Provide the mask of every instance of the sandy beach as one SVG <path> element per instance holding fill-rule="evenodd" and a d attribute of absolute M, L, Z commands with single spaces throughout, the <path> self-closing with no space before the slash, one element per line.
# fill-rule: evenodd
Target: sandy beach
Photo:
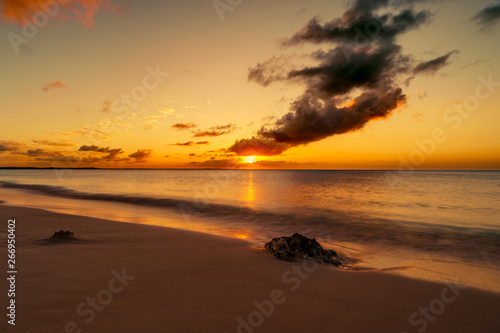
<path fill-rule="evenodd" d="M 500 295 L 451 284 L 435 284 L 380 272 L 348 272 L 310 261 L 284 262 L 242 240 L 168 228 L 102 220 L 79 216 L 58 214 L 41 210 L 0 205 L 0 214 L 4 227 L 0 234 L 2 239 L 2 255 L 7 265 L 7 220 L 16 219 L 16 259 L 17 271 L 15 287 L 16 326 L 9 325 L 6 315 L 0 324 L 0 331 L 5 332 L 423 332 L 499 332 Z M 81 240 L 65 242 L 46 241 L 56 230 L 72 230 Z M 8 280 L 2 279 L 3 307 L 7 305 Z"/>

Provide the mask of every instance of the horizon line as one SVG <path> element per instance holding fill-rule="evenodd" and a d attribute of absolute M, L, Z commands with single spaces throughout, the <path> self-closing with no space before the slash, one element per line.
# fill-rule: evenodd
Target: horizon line
<path fill-rule="evenodd" d="M 0 167 L 0 170 L 10 170 L 14 169 L 37 170 L 149 170 L 147 171 L 154 170 L 235 170 L 270 171 L 397 171 L 402 172 L 425 171 L 500 171 L 500 168 L 487 169 L 489 168 L 481 169 L 467 169 L 463 168 L 459 169 L 415 169 L 411 170 L 387 169 L 355 169 L 341 168 L 337 169 L 321 168 L 316 169 L 312 168 L 260 168 L 232 168 L 228 167 L 210 168 L 133 168 L 113 168 L 91 167 L 82 167 L 78 168 L 64 167 Z"/>

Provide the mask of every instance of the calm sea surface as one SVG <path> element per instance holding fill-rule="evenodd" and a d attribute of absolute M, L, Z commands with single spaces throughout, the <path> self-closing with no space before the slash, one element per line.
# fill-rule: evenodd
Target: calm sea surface
<path fill-rule="evenodd" d="M 411 172 L 359 171 L 210 170 L 0 170 L 0 198 L 8 203 L 76 214 L 110 218 L 118 220 L 178 227 L 245 238 L 258 245 L 273 237 L 298 232 L 314 237 L 348 255 L 360 258 L 364 266 L 382 268 L 396 267 L 402 264 L 392 253 L 407 258 L 413 267 L 430 266 L 423 261 L 434 262 L 446 260 L 451 266 L 474 262 L 483 267 L 494 269 L 500 268 L 500 171 L 421 171 Z M 491 272 L 495 277 L 486 284 L 497 283 L 499 270 Z"/>

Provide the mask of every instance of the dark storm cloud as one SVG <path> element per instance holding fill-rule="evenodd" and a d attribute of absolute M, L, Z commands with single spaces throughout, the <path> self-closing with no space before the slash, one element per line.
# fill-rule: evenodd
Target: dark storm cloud
<path fill-rule="evenodd" d="M 350 43 L 354 42 L 358 44 L 368 43 L 372 41 L 387 41 L 392 40 L 398 35 L 412 29 L 416 28 L 428 20 L 431 15 L 429 11 L 424 11 L 416 12 L 412 9 L 403 10 L 397 14 L 374 15 L 373 11 L 389 3 L 389 1 L 357 1 L 352 9 L 346 12 L 341 18 L 337 18 L 325 24 L 321 24 L 317 17 L 311 19 L 304 28 L 288 39 L 283 42 L 283 46 L 288 47 L 307 42 L 312 43 L 334 42 L 341 43 Z"/>
<path fill-rule="evenodd" d="M 419 63 L 413 70 L 414 75 L 415 74 L 424 73 L 429 74 L 433 74 L 441 68 L 445 66 L 449 63 L 448 61 L 451 56 L 456 53 L 459 53 L 458 50 L 455 50 L 450 52 L 445 55 L 438 57 L 429 61 Z"/>
<path fill-rule="evenodd" d="M 330 136 L 360 130 L 370 121 L 389 117 L 393 111 L 406 104 L 406 96 L 399 86 L 404 77 L 413 75 L 412 69 L 414 61 L 411 56 L 402 54 L 401 46 L 396 43 L 397 36 L 428 22 L 431 15 L 427 10 L 415 11 L 411 4 L 422 1 L 359 0 L 342 16 L 322 25 L 317 18 L 311 19 L 304 28 L 282 43 L 286 47 L 309 43 L 331 43 L 330 49 L 314 51 L 308 57 L 317 64 L 293 68 L 286 57 L 276 56 L 267 61 L 262 62 L 250 69 L 248 79 L 264 86 L 277 82 L 300 84 L 304 86 L 304 93 L 291 103 L 289 112 L 272 124 L 262 126 L 255 136 L 249 139 L 237 140 L 227 151 L 241 155 L 279 155 L 289 148 L 324 139 Z M 453 51 L 445 56 L 417 65 L 416 72 L 432 73 L 446 64 Z M 376 13 L 380 9 L 385 9 L 383 14 Z"/>
<path fill-rule="evenodd" d="M 232 152 L 238 155 L 243 156 L 250 156 L 254 155 L 267 156 L 279 155 L 280 154 L 290 147 L 290 145 L 286 143 L 281 143 L 271 139 L 265 138 L 260 138 L 252 137 L 251 139 L 247 139 L 237 140 L 232 146 L 227 149 L 228 152 Z"/>
<path fill-rule="evenodd" d="M 496 4 L 485 8 L 473 17 L 473 20 L 477 21 L 477 24 L 482 28 L 480 29 L 485 30 L 500 22 L 500 4 Z"/>
<path fill-rule="evenodd" d="M 387 45 L 374 50 L 371 48 L 361 48 L 352 52 L 348 64 L 335 48 L 333 52 L 325 53 L 315 53 L 314 57 L 321 62 L 319 65 L 314 67 L 307 67 L 303 69 L 289 72 L 288 79 L 299 78 L 307 83 L 309 90 L 315 92 L 320 96 L 326 98 L 347 93 L 354 88 L 362 87 L 375 89 L 381 87 L 390 86 L 395 75 L 400 71 L 406 70 L 402 60 L 398 58 L 400 51 L 400 47 L 396 45 Z"/>
<path fill-rule="evenodd" d="M 384 118 L 390 115 L 392 110 L 405 103 L 406 97 L 402 92 L 401 88 L 396 88 L 384 93 L 377 91 L 371 91 L 365 92 L 354 99 L 354 104 L 347 107 L 337 107 L 334 101 L 328 101 L 327 104 L 322 105 L 316 97 L 312 96 L 308 97 L 305 96 L 291 106 L 293 111 L 287 114 L 276 123 L 277 127 L 270 129 L 261 129 L 259 133 L 261 137 L 273 139 L 279 143 L 287 143 L 293 145 L 305 144 L 311 142 L 320 140 L 330 136 L 358 130 L 364 127 L 367 122 L 379 118 Z"/>

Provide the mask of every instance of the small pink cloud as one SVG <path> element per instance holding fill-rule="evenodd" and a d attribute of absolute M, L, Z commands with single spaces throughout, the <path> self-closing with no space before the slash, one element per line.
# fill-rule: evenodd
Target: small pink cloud
<path fill-rule="evenodd" d="M 412 117 L 413 119 L 419 122 L 423 121 L 423 114 L 416 112 L 412 115 Z"/>
<path fill-rule="evenodd" d="M 112 101 L 107 100 L 103 102 L 103 107 L 102 111 L 105 112 L 109 112 L 111 107 L 113 103 L 113 101 Z"/>
<path fill-rule="evenodd" d="M 60 80 L 56 80 L 58 81 L 48 82 L 44 83 L 42 87 L 42 90 L 46 92 L 52 89 L 62 88 L 66 88 L 66 86 L 64 82 Z"/>

